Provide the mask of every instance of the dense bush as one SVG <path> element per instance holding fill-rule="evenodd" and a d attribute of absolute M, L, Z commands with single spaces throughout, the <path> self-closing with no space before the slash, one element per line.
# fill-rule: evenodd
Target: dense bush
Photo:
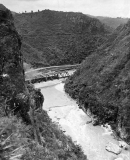
<path fill-rule="evenodd" d="M 0 158 L 3 160 L 13 159 L 17 158 L 17 160 L 21 159 L 24 160 L 32 160 L 30 159 L 37 160 L 43 159 L 46 160 L 54 160 L 55 157 L 58 160 L 63 159 L 70 160 L 85 160 L 87 159 L 85 155 L 83 153 L 80 146 L 74 144 L 70 138 L 64 135 L 64 133 L 60 130 L 59 129 L 57 125 L 53 123 L 52 122 L 45 111 L 43 111 L 39 113 L 35 113 L 35 120 L 37 121 L 37 125 L 39 128 L 40 133 L 42 138 L 42 145 L 40 145 L 35 141 L 33 131 L 33 126 L 31 125 L 26 125 L 19 119 L 15 117 L 0 117 Z"/>
<path fill-rule="evenodd" d="M 23 38 L 23 43 L 22 50 L 24 58 L 24 61 L 31 64 L 36 67 L 39 66 L 56 65 L 71 64 L 81 63 L 84 58 L 89 55 L 94 51 L 101 45 L 102 45 L 107 38 L 107 36 L 111 31 L 104 25 L 98 20 L 85 15 L 81 13 L 65 12 L 61 12 L 46 10 L 36 13 L 15 14 L 14 18 L 16 26 Z"/>
<path fill-rule="evenodd" d="M 87 110 L 89 108 L 92 113 L 97 116 L 101 123 L 107 123 L 105 122 L 113 123 L 116 130 L 119 135 L 123 138 L 128 140 L 130 136 L 130 122 L 129 124 L 130 118 L 129 114 L 130 104 L 130 83 L 129 85 L 130 79 L 129 73 L 130 69 L 130 45 L 129 41 L 130 31 L 130 21 L 122 27 L 117 28 L 102 47 L 98 48 L 98 50 L 86 58 L 82 63 L 79 69 L 74 75 L 67 80 L 65 86 L 65 91 L 72 97 L 78 100 L 80 104 L 83 104 Z"/>

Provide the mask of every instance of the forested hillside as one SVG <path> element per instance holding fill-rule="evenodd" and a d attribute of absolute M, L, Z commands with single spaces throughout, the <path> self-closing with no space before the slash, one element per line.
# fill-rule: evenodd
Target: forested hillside
<path fill-rule="evenodd" d="M 71 138 L 68 137 L 59 129 L 60 127 L 52 122 L 48 115 L 46 111 L 42 110 L 44 98 L 40 91 L 30 84 L 25 84 L 25 78 L 21 48 L 22 41 L 14 25 L 13 21 L 13 17 L 11 13 L 7 8 L 0 4 L 0 160 L 59 160 L 63 159 L 70 160 L 87 160 L 87 157 L 83 153 L 81 147 L 77 145 L 72 142 Z M 27 69 L 31 66 L 24 64 L 25 68 Z"/>
<path fill-rule="evenodd" d="M 106 122 L 110 123 L 117 132 L 121 137 L 130 141 L 130 20 L 128 23 L 122 26 L 119 26 L 110 37 L 105 44 L 101 47 L 95 52 L 86 58 L 81 65 L 81 67 L 77 70 L 75 74 L 69 78 L 69 79 L 66 83 L 65 88 L 66 92 L 68 92 L 70 96 L 78 100 L 80 104 L 83 104 L 87 111 L 89 109 L 93 114 L 97 116 L 98 123 L 106 123 Z"/>
<path fill-rule="evenodd" d="M 15 24 L 17 29 L 22 36 L 23 40 L 22 50 L 25 62 L 31 64 L 36 67 L 37 66 L 57 65 L 81 63 L 82 60 L 93 52 L 102 44 L 106 41 L 108 35 L 111 31 L 111 29 L 103 24 L 98 20 L 85 15 L 81 13 L 66 12 L 62 12 L 47 10 L 33 13 L 14 14 Z"/>

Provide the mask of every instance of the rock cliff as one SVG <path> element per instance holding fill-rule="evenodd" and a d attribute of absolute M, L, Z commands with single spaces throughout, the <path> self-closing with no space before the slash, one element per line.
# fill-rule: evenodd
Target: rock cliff
<path fill-rule="evenodd" d="M 25 80 L 23 67 L 23 63 L 21 51 L 20 52 L 21 46 L 21 39 L 19 35 L 14 26 L 13 19 L 11 12 L 5 7 L 1 4 L 0 5 L 0 95 L 1 109 L 5 110 L 5 113 L 8 114 L 7 111 L 8 110 L 12 111 L 16 114 L 20 112 L 18 111 L 23 111 L 19 114 L 22 116 L 23 120 L 27 122 L 29 119 L 29 117 L 27 113 L 29 110 L 29 101 L 28 92 L 25 84 Z M 1 104 L 5 104 L 4 106 Z"/>
<path fill-rule="evenodd" d="M 1 95 L 6 97 L 14 93 L 15 92 L 19 93 L 25 91 L 25 83 L 23 67 L 22 56 L 20 49 L 21 47 L 21 40 L 19 35 L 14 26 L 13 22 L 13 18 L 11 12 L 2 5 L 0 3 L 0 81 Z"/>

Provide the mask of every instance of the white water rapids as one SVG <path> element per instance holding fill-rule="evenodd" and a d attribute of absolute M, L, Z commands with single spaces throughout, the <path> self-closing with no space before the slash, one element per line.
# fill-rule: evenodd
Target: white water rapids
<path fill-rule="evenodd" d="M 112 135 L 108 134 L 106 130 L 100 126 L 94 126 L 90 123 L 91 124 L 86 124 L 86 122 L 90 120 L 90 117 L 89 117 L 84 113 L 82 109 L 79 109 L 79 108 L 75 101 L 70 98 L 64 91 L 64 83 L 61 82 L 61 80 L 53 80 L 55 81 L 50 81 L 37 84 L 35 84 L 36 89 L 37 88 L 41 88 L 41 90 L 44 96 L 45 100 L 44 104 L 43 105 L 43 109 L 47 111 L 52 121 L 58 123 L 58 124 L 65 133 L 65 134 L 70 136 L 74 142 L 80 145 L 87 156 L 89 160 L 113 160 L 118 156 L 106 151 L 105 147 L 108 142 L 112 142 L 113 143 L 118 144 L 118 141 L 115 140 Z M 126 156 L 128 159 L 130 156 L 130 151 L 122 151 L 121 155 L 122 154 Z"/>

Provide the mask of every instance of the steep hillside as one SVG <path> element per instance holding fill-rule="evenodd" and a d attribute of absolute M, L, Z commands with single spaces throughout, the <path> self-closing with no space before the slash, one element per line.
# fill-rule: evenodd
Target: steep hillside
<path fill-rule="evenodd" d="M 24 61 L 30 63 L 34 66 L 60 65 L 65 64 L 69 64 L 80 63 L 85 57 L 89 55 L 94 51 L 106 40 L 107 36 L 111 31 L 98 20 L 85 15 L 81 13 L 65 12 L 61 12 L 46 10 L 42 11 L 33 13 L 15 14 L 15 24 L 19 32 L 23 38 L 23 43 L 22 50 L 24 57 Z"/>
<path fill-rule="evenodd" d="M 118 26 L 126 24 L 128 22 L 129 18 L 123 18 L 119 17 L 115 18 L 109 17 L 98 16 L 94 16 L 87 14 L 87 16 L 98 19 L 99 20 L 104 24 L 107 26 L 111 27 L 111 29 L 116 29 Z"/>
<path fill-rule="evenodd" d="M 81 66 L 74 75 L 70 77 L 68 81 L 66 82 L 65 89 L 68 94 L 79 101 L 79 103 L 83 104 L 86 109 L 90 109 L 90 111 L 98 117 L 98 121 L 102 123 L 108 122 L 111 123 L 121 137 L 130 141 L 130 83 L 130 20 L 128 23 L 123 26 L 118 27 L 103 46 L 101 47 L 95 52 L 86 58 L 81 65 Z"/>
<path fill-rule="evenodd" d="M 5 98 L 9 98 L 14 92 L 21 93 L 25 92 L 26 88 L 25 86 L 25 82 L 23 68 L 22 55 L 20 50 L 21 46 L 21 40 L 19 35 L 15 28 L 14 24 L 12 23 L 13 21 L 13 17 L 10 11 L 0 4 L 0 88 L 1 88 L 0 92 L 0 96 L 2 96 Z"/>
<path fill-rule="evenodd" d="M 21 45 L 22 41 L 14 25 L 13 21 L 13 17 L 11 13 L 7 8 L 0 4 L 0 160 L 55 160 L 53 159 L 59 160 L 63 159 L 70 160 L 87 160 L 87 157 L 83 153 L 80 146 L 73 143 L 71 139 L 62 132 L 57 125 L 52 122 L 47 113 L 47 112 L 42 110 L 43 100 L 44 98 L 40 91 L 36 89 L 31 85 L 25 83 L 25 78 L 24 73 L 22 56 L 21 51 Z M 27 69 L 32 66 L 25 64 L 25 68 Z"/>

